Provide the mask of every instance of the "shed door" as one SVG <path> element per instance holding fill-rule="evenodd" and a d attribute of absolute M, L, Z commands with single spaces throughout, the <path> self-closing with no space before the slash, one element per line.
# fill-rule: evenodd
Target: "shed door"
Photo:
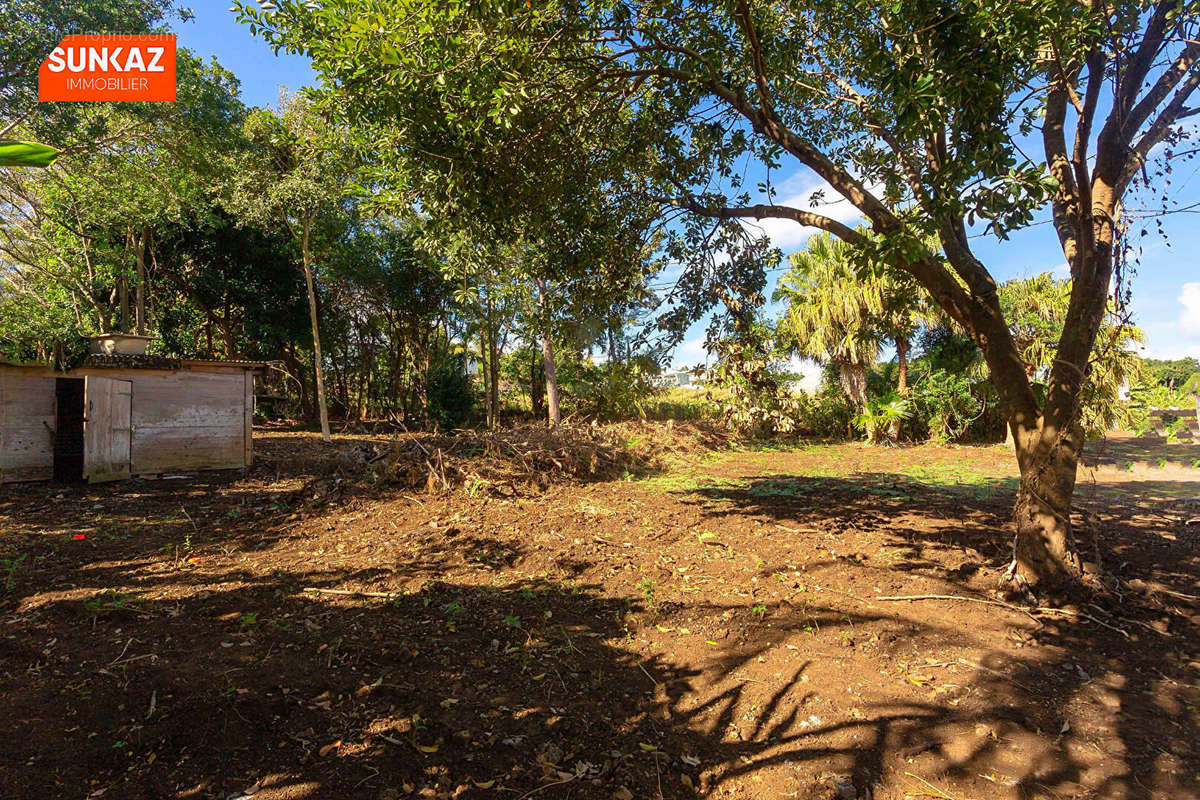
<path fill-rule="evenodd" d="M 85 379 L 84 460 L 84 476 L 90 484 L 130 477 L 131 414 L 132 382 L 88 375 Z"/>

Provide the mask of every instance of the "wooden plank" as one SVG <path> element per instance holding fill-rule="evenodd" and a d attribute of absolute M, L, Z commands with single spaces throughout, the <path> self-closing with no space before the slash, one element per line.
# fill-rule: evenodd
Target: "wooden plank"
<path fill-rule="evenodd" d="M 53 471 L 53 440 L 56 422 L 55 403 L 55 378 L 44 373 L 7 369 L 0 371 L 0 483 L 29 480 L 41 480 L 51 478 Z"/>
<path fill-rule="evenodd" d="M 146 473 L 244 467 L 246 456 L 245 427 L 245 370 L 223 373 L 199 373 L 185 372 L 148 374 L 134 377 L 135 396 L 131 460 L 133 472 Z"/>
<path fill-rule="evenodd" d="M 84 463 L 84 477 L 91 483 L 106 482 L 126 478 L 130 476 L 132 382 L 88 375 L 85 380 Z"/>
<path fill-rule="evenodd" d="M 178 372 L 169 374 L 151 373 L 132 377 L 136 401 L 132 421 L 135 428 L 175 426 L 190 427 L 230 427 L 240 430 L 244 423 L 244 375 L 239 373 L 215 374 Z"/>
<path fill-rule="evenodd" d="M 244 407 L 245 411 L 244 426 L 244 466 L 249 467 L 253 462 L 253 435 L 254 393 L 254 374 L 248 370 L 245 374 L 245 392 Z"/>
<path fill-rule="evenodd" d="M 242 427 L 222 429 L 208 427 L 170 427 L 134 428 L 131 452 L 131 470 L 140 474 L 189 471 L 204 469 L 224 469 L 239 468 L 244 465 L 245 454 Z"/>

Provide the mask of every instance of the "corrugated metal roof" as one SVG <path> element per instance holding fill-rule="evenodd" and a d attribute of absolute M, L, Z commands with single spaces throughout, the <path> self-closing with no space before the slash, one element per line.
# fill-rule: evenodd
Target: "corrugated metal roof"
<path fill-rule="evenodd" d="M 82 363 L 81 367 L 100 368 L 133 368 L 178 370 L 182 365 L 179 359 L 143 354 L 89 354 Z"/>
<path fill-rule="evenodd" d="M 265 369 L 269 362 L 241 360 L 194 359 L 183 359 L 181 363 L 185 366 L 195 365 L 200 366 L 206 365 L 224 366 Z"/>
<path fill-rule="evenodd" d="M 143 354 L 89 354 L 72 369 L 92 368 L 177 370 L 192 368 L 219 367 L 239 368 L 254 370 L 265 370 L 271 362 L 263 362 L 243 360 L 185 359 Z M 43 363 L 24 363 L 0 359 L 0 367 L 34 368 L 53 369 L 50 365 Z"/>

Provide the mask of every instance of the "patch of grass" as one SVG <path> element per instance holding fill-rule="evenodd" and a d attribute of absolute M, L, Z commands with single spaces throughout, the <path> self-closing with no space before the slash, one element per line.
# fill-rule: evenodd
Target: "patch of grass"
<path fill-rule="evenodd" d="M 648 578 L 643 578 L 637 585 L 639 590 L 648 609 L 653 610 L 657 608 L 656 591 L 656 582 Z"/>
<path fill-rule="evenodd" d="M 16 572 L 27 559 L 27 554 L 22 554 L 18 557 L 0 559 L 0 594 L 5 595 L 11 594 L 15 587 L 16 576 Z"/>
<path fill-rule="evenodd" d="M 786 453 L 790 452 L 801 453 L 820 453 L 829 449 L 829 445 L 811 444 L 803 441 L 773 440 L 760 440 L 747 443 L 740 449 L 748 452 L 761 453 Z"/>
<path fill-rule="evenodd" d="M 809 488 L 802 480 L 794 478 L 782 478 L 778 479 L 769 479 L 758 482 L 748 490 L 748 495 L 755 497 L 795 497 L 804 496 L 810 493 Z"/>
<path fill-rule="evenodd" d="M 695 470 L 680 470 L 645 478 L 641 480 L 642 485 L 653 491 L 665 493 L 680 493 L 695 492 L 705 489 L 719 488 L 728 489 L 746 489 L 749 485 L 748 481 L 741 479 L 713 477 Z"/>
<path fill-rule="evenodd" d="M 1004 491 L 1011 490 L 1014 479 L 1006 477 L 999 477 L 983 473 L 957 462 L 934 462 L 927 464 L 919 464 L 907 465 L 897 470 L 897 474 L 929 487 L 956 492 L 964 491 L 973 494 L 980 499 L 987 499 Z"/>
<path fill-rule="evenodd" d="M 83 601 L 85 617 L 94 620 L 103 615 L 124 610 L 137 611 L 135 595 L 121 592 L 113 589 L 109 589 L 99 593 Z"/>

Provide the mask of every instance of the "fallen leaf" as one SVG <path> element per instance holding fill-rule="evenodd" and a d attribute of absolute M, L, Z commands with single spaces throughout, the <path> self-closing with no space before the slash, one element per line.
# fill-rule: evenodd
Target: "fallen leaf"
<path fill-rule="evenodd" d="M 325 757 L 336 750 L 342 744 L 341 739 L 328 744 L 320 748 L 318 752 L 320 757 Z"/>

